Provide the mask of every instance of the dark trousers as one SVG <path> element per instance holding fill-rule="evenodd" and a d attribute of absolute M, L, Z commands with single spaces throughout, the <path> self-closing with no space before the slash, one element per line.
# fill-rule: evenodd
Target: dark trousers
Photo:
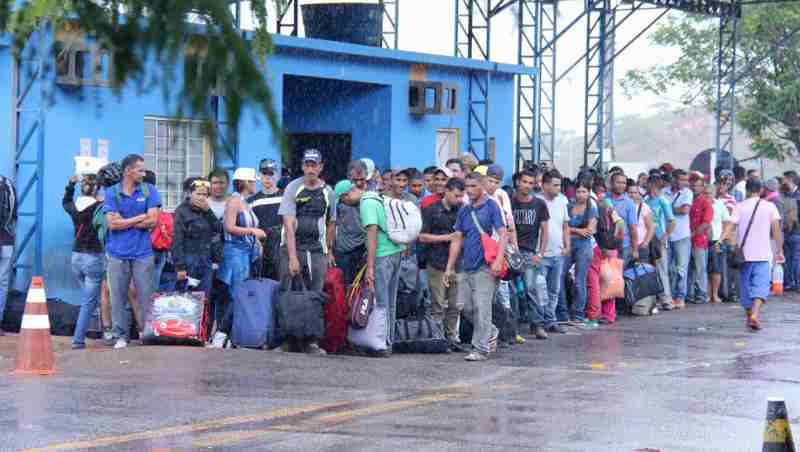
<path fill-rule="evenodd" d="M 353 250 L 346 252 L 334 252 L 336 262 L 336 266 L 342 270 L 344 275 L 344 283 L 346 287 L 352 285 L 358 273 L 365 264 L 366 250 L 363 245 Z"/>

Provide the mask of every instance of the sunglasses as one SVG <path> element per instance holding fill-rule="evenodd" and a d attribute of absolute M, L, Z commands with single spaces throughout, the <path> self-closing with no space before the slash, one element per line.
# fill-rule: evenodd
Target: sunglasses
<path fill-rule="evenodd" d="M 207 181 L 203 180 L 196 180 L 192 182 L 192 187 L 196 189 L 197 188 L 209 188 L 211 187 L 211 183 Z"/>

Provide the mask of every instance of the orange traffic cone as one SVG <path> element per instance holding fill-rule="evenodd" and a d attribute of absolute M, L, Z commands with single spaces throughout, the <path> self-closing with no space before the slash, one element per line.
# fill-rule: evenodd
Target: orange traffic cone
<path fill-rule="evenodd" d="M 55 372 L 53 347 L 50 332 L 50 325 L 47 308 L 45 291 L 41 277 L 33 277 L 28 293 L 17 346 L 16 360 L 14 373 L 19 374 L 50 375 Z"/>

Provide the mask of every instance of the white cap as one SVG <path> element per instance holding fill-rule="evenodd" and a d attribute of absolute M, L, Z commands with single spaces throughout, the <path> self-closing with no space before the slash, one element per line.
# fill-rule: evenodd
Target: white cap
<path fill-rule="evenodd" d="M 254 168 L 242 167 L 235 170 L 232 180 L 253 181 L 254 183 L 257 179 L 256 175 L 256 171 Z"/>

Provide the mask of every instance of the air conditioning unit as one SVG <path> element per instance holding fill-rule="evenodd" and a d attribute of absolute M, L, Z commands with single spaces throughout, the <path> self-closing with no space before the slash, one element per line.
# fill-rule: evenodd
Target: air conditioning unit
<path fill-rule="evenodd" d="M 409 88 L 409 113 L 420 116 L 431 114 L 454 114 L 457 110 L 458 103 L 457 101 L 458 91 L 457 87 L 440 82 L 422 81 L 411 81 Z"/>

